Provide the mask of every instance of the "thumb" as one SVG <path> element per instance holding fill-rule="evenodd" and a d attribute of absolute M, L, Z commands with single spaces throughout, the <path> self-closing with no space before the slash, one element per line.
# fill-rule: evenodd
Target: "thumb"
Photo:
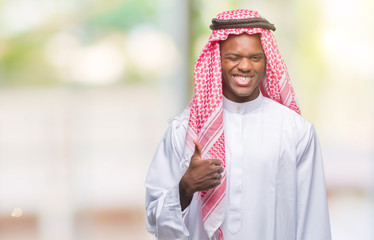
<path fill-rule="evenodd" d="M 193 142 L 195 145 L 195 150 L 191 159 L 201 159 L 202 152 L 202 148 L 198 140 L 196 139 L 194 139 Z"/>

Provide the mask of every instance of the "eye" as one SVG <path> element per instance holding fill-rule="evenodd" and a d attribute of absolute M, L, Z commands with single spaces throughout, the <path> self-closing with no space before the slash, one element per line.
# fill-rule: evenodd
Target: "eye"
<path fill-rule="evenodd" d="M 236 57 L 232 58 L 229 58 L 230 61 L 238 61 L 240 59 L 238 58 L 234 58 Z"/>
<path fill-rule="evenodd" d="M 253 56 L 252 59 L 254 61 L 259 61 L 260 59 L 260 57 L 258 56 Z"/>
<path fill-rule="evenodd" d="M 239 57 L 227 57 L 226 59 L 230 61 L 238 61 L 239 59 Z"/>
<path fill-rule="evenodd" d="M 263 59 L 263 56 L 261 55 L 254 55 L 256 56 L 252 56 L 251 59 L 252 61 L 257 62 Z"/>

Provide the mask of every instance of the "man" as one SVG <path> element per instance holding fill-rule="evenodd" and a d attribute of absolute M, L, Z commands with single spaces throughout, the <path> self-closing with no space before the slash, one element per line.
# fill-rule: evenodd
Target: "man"
<path fill-rule="evenodd" d="M 147 189 L 146 202 L 146 228 L 159 239 L 190 239 L 203 240 L 207 239 L 292 240 L 331 240 L 322 160 L 318 140 L 312 124 L 301 117 L 283 60 L 280 56 L 275 40 L 270 30 L 275 30 L 274 26 L 254 11 L 236 10 L 219 14 L 211 23 L 212 35 L 196 63 L 195 70 L 195 95 L 192 102 L 183 113 L 170 121 L 170 125 L 152 161 L 145 184 Z"/>

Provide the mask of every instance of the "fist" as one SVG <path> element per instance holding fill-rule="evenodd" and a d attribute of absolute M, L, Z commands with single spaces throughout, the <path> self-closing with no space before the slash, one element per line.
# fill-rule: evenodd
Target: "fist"
<path fill-rule="evenodd" d="M 222 174 L 221 174 L 224 170 L 219 159 L 201 159 L 202 149 L 200 143 L 196 140 L 194 140 L 195 150 L 191 158 L 190 164 L 185 174 L 181 180 L 182 185 L 186 193 L 191 196 L 198 191 L 202 191 L 207 190 L 213 188 L 217 186 L 221 183 Z"/>

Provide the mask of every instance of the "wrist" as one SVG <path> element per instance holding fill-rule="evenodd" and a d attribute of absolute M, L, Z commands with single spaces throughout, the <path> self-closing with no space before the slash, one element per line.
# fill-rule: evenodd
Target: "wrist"
<path fill-rule="evenodd" d="M 189 189 L 188 186 L 187 182 L 182 178 L 180 182 L 179 183 L 179 191 L 180 201 L 181 209 L 183 212 L 185 208 L 191 203 L 193 195 L 193 192 L 188 190 Z"/>
<path fill-rule="evenodd" d="M 183 176 L 179 183 L 179 190 L 181 197 L 186 198 L 192 198 L 192 197 L 194 193 L 190 188 L 188 182 Z"/>

